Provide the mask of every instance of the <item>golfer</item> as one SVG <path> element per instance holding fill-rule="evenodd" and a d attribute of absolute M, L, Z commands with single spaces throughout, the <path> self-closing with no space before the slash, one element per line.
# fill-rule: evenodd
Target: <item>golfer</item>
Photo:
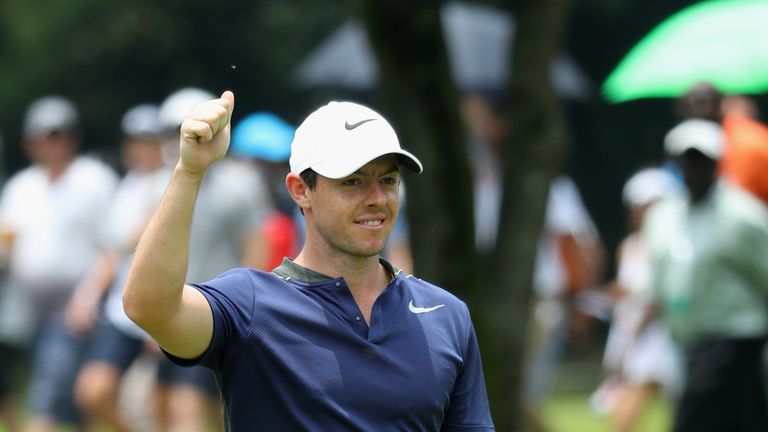
<path fill-rule="evenodd" d="M 348 102 L 331 102 L 309 115 L 295 132 L 286 187 L 304 215 L 308 236 L 301 252 L 269 273 L 247 268 L 234 269 L 207 283 L 186 285 L 188 240 L 196 197 L 209 166 L 224 156 L 228 148 L 234 95 L 227 91 L 218 99 L 206 102 L 192 111 L 181 126 L 180 158 L 166 192 L 138 246 L 123 297 L 127 315 L 158 341 L 172 360 L 183 365 L 204 365 L 215 371 L 223 399 L 228 431 L 493 431 L 477 342 L 466 305 L 448 292 L 393 268 L 379 256 L 398 215 L 400 166 L 421 173 L 421 164 L 413 155 L 401 149 L 394 130 L 382 116 L 367 107 Z"/>

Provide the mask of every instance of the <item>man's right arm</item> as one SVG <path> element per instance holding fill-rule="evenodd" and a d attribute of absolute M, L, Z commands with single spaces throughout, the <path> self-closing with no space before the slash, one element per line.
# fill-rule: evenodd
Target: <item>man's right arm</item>
<path fill-rule="evenodd" d="M 193 110 L 181 126 L 180 158 L 167 190 L 139 242 L 127 280 L 123 296 L 123 303 L 127 315 L 154 338 L 166 351 L 180 358 L 193 358 L 202 354 L 210 343 L 213 330 L 213 320 L 210 305 L 200 292 L 184 283 L 188 264 L 190 230 L 196 200 L 206 172 L 210 165 L 223 157 L 228 147 L 231 115 L 234 104 L 234 97 L 231 92 L 225 92 L 220 99 L 207 102 Z"/>

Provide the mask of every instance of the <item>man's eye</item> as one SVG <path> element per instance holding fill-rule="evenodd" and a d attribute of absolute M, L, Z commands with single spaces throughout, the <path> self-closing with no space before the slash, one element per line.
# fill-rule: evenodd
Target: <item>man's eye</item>
<path fill-rule="evenodd" d="M 347 179 L 342 182 L 342 185 L 348 185 L 346 186 L 356 185 L 360 184 L 360 180 L 358 179 Z"/>
<path fill-rule="evenodd" d="M 382 178 L 382 182 L 386 184 L 395 185 L 399 183 L 399 180 L 396 178 L 392 177 L 388 177 L 383 179 Z"/>

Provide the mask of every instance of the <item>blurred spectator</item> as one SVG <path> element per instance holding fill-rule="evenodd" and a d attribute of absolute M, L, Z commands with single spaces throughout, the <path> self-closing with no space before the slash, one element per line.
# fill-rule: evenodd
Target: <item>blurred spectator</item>
<path fill-rule="evenodd" d="M 20 430 L 20 424 L 18 412 L 14 398 L 15 373 L 22 361 L 22 354 L 25 344 L 28 340 L 29 317 L 28 306 L 23 303 L 24 298 L 20 294 L 18 290 L 10 289 L 7 271 L 8 258 L 3 252 L 8 248 L 0 246 L 0 425 L 4 425 L 6 430 L 13 432 Z M 0 185 L 6 181 L 4 166 L 0 170 Z M 2 135 L 0 135 L 0 154 L 3 153 Z M 7 239 L 0 239 L 1 244 Z"/>
<path fill-rule="evenodd" d="M 240 266 L 262 268 L 266 263 L 265 242 L 261 228 L 273 208 L 268 189 L 261 177 L 250 163 L 227 156 L 209 170 L 197 200 L 191 230 L 187 281 L 191 283 L 207 281 L 232 268 Z M 215 407 L 218 427 L 222 428 L 221 409 L 218 400 L 218 393 L 211 370 L 201 367 L 179 367 L 163 356 L 160 363 L 158 392 L 160 402 L 160 429 L 184 431 L 208 430 L 208 413 Z M 160 110 L 160 121 L 166 132 L 163 146 L 166 162 L 175 165 L 178 157 L 180 125 L 191 108 L 203 101 L 215 98 L 210 92 L 194 88 L 185 88 L 172 93 L 162 104 Z"/>
<path fill-rule="evenodd" d="M 653 272 L 651 282 L 664 319 L 673 338 L 685 350 L 685 383 L 675 415 L 674 431 L 768 431 L 768 413 L 761 360 L 768 331 L 768 267 L 764 264 L 768 251 L 768 209 L 753 196 L 717 179 L 717 163 L 723 152 L 723 134 L 719 124 L 704 120 L 687 120 L 672 129 L 665 138 L 665 151 L 680 164 L 687 192 L 661 200 L 649 210 L 643 229 L 643 238 L 649 249 Z"/>
<path fill-rule="evenodd" d="M 116 175 L 103 163 L 77 154 L 80 144 L 78 113 L 73 103 L 61 97 L 51 96 L 36 100 L 27 110 L 23 126 L 24 150 L 33 164 L 11 177 L 3 190 L 0 206 L 0 220 L 8 248 L 11 287 L 29 298 L 32 306 L 32 317 L 37 331 L 28 394 L 30 414 L 27 431 L 53 431 L 58 424 L 79 424 L 80 418 L 72 397 L 72 388 L 83 348 L 88 340 L 88 326 L 73 326 L 64 318 L 68 305 L 79 301 L 71 296 L 78 285 L 85 287 L 91 283 L 86 278 L 90 265 L 99 253 L 104 218 L 116 185 Z M 96 305 L 78 305 L 95 311 Z"/>
<path fill-rule="evenodd" d="M 275 114 L 264 112 L 249 114 L 234 127 L 230 146 L 230 154 L 235 158 L 252 161 L 257 171 L 261 173 L 269 189 L 271 199 L 275 204 L 275 211 L 265 218 L 262 230 L 266 248 L 262 252 L 267 255 L 261 260 L 265 263 L 258 269 L 269 271 L 280 265 L 284 257 L 295 257 L 299 250 L 299 238 L 294 217 L 297 213 L 296 205 L 288 194 L 284 184 L 286 175 L 290 171 L 288 164 L 290 149 L 295 129 Z"/>
<path fill-rule="evenodd" d="M 760 122 L 758 108 L 750 97 L 743 95 L 724 96 L 717 88 L 705 81 L 693 86 L 687 93 L 677 100 L 677 113 L 681 119 L 701 119 L 713 121 L 721 124 L 725 133 L 725 146 L 719 164 L 720 175 L 729 182 L 746 190 L 768 203 L 768 176 L 764 175 L 768 167 L 768 126 Z"/>
<path fill-rule="evenodd" d="M 267 184 L 251 163 L 228 156 L 214 166 L 208 173 L 196 206 L 190 241 L 190 262 L 187 278 L 188 282 L 200 282 L 209 280 L 238 265 L 259 268 L 265 266 L 264 239 L 260 228 L 263 222 L 274 209 Z M 190 87 L 178 91 L 167 98 L 161 106 L 160 117 L 166 131 L 171 131 L 165 140 L 165 155 L 179 152 L 178 132 L 182 121 L 191 108 L 202 101 L 215 98 L 211 93 Z M 177 164 L 175 158 L 171 165 Z"/>
<path fill-rule="evenodd" d="M 759 110 L 754 100 L 750 97 L 746 95 L 730 95 L 728 96 L 724 96 L 721 101 L 721 112 L 723 117 L 733 116 L 744 117 L 755 120 L 759 120 Z"/>
<path fill-rule="evenodd" d="M 98 428 L 106 426 L 115 431 L 126 431 L 134 429 L 118 410 L 118 394 L 121 378 L 127 369 L 142 352 L 147 336 L 124 315 L 121 300 L 124 278 L 131 261 L 133 251 L 146 224 L 165 190 L 171 175 L 171 168 L 164 164 L 161 152 L 159 109 L 155 105 L 145 104 L 130 108 L 122 118 L 123 141 L 122 146 L 122 158 L 126 173 L 119 185 L 107 217 L 106 250 L 93 266 L 91 272 L 94 281 L 98 281 L 100 293 L 109 291 L 103 310 L 96 324 L 93 338 L 88 348 L 85 361 L 77 379 L 76 390 L 77 401 L 88 415 L 92 427 Z M 92 292 L 81 293 L 82 302 L 96 302 L 98 298 L 89 298 Z"/>
<path fill-rule="evenodd" d="M 543 401 L 548 396 L 555 373 L 566 342 L 577 342 L 583 338 L 585 329 L 585 314 L 574 307 L 574 300 L 578 294 L 596 285 L 602 274 L 604 259 L 604 249 L 598 233 L 584 205 L 574 182 L 565 175 L 555 178 L 550 187 L 546 209 L 544 230 L 540 239 L 534 272 L 534 298 L 524 386 L 524 398 L 528 412 L 535 419 Z"/>
<path fill-rule="evenodd" d="M 651 271 L 648 253 L 639 233 L 648 207 L 674 190 L 676 180 L 667 172 L 658 168 L 647 168 L 636 173 L 626 183 L 623 190 L 623 201 L 628 211 L 629 233 L 618 248 L 616 279 L 608 285 L 614 301 L 613 317 L 606 345 L 603 365 L 608 374 L 607 378 L 594 394 L 590 401 L 599 413 L 611 413 L 614 431 L 629 432 L 635 429 L 649 401 L 661 389 L 666 389 L 671 396 L 676 389 L 678 378 L 678 362 L 675 348 L 663 323 L 656 319 L 647 319 L 652 296 L 649 281 Z"/>
<path fill-rule="evenodd" d="M 0 426 L 4 426 L 7 431 L 12 432 L 16 432 L 20 430 L 19 417 L 13 398 L 14 396 L 12 379 L 19 353 L 15 347 L 4 342 L 0 342 L 0 368 L 2 368 L 2 372 L 0 372 Z"/>
<path fill-rule="evenodd" d="M 718 123 L 722 122 L 722 105 L 723 95 L 718 89 L 708 82 L 701 82 L 692 86 L 688 92 L 676 100 L 675 110 L 678 117 L 683 120 L 690 119 L 699 119 L 706 120 Z"/>
<path fill-rule="evenodd" d="M 543 429 L 537 414 L 549 391 L 565 343 L 572 337 L 583 337 L 586 320 L 583 312 L 574 307 L 575 296 L 588 288 L 595 286 L 602 272 L 604 250 L 598 233 L 584 205 L 574 182 L 568 176 L 558 176 L 550 185 L 546 209 L 546 219 L 539 243 L 534 272 L 534 289 L 533 310 L 523 389 L 528 426 L 534 430 Z M 507 129 L 506 123 L 501 114 L 503 101 L 500 95 L 488 93 L 468 93 L 463 96 L 461 109 L 468 131 L 468 145 L 474 184 L 475 241 L 478 252 L 489 253 L 494 249 L 497 237 L 502 190 L 502 168 L 500 164 L 500 148 Z"/>
<path fill-rule="evenodd" d="M 499 157 L 501 142 L 506 131 L 506 124 L 500 113 L 501 103 L 499 97 L 491 94 L 467 93 L 462 98 L 461 112 L 468 131 L 468 148 L 473 178 L 474 213 L 475 223 L 475 241 L 478 251 L 482 253 L 488 253 L 495 247 L 498 228 L 501 202 L 502 182 L 502 175 Z"/>
<path fill-rule="evenodd" d="M 723 119 L 722 124 L 724 130 L 726 143 L 723 155 L 720 164 L 720 174 L 728 181 L 754 194 L 768 204 L 768 138 L 768 127 L 758 120 L 758 110 L 751 98 L 744 96 L 728 96 L 722 100 Z"/>

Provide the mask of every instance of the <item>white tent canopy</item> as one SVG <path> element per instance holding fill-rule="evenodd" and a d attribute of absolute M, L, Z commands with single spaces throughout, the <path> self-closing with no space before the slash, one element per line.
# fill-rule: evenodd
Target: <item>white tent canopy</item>
<path fill-rule="evenodd" d="M 440 9 L 445 39 L 455 81 L 461 89 L 499 89 L 504 87 L 509 67 L 510 44 L 514 41 L 515 22 L 509 14 L 494 8 L 451 1 Z M 364 27 L 357 20 L 349 20 L 313 50 L 297 68 L 294 77 L 298 84 L 305 87 L 318 86 L 332 86 L 354 90 L 365 90 L 373 88 L 378 79 L 378 67 Z M 592 83 L 570 57 L 561 54 L 554 60 L 551 71 L 552 83 L 560 95 L 573 99 L 589 99 L 594 91 Z"/>

